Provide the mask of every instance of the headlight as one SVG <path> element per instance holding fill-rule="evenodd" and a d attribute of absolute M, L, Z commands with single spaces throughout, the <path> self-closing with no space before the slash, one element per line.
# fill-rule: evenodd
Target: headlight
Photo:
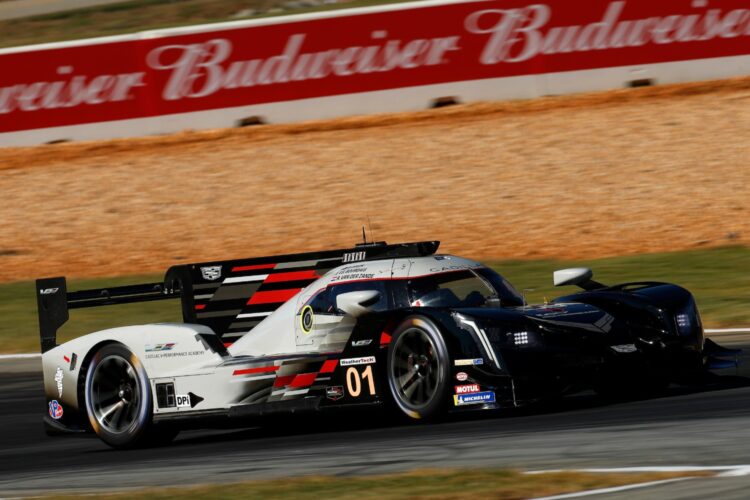
<path fill-rule="evenodd" d="M 698 328 L 700 328 L 700 321 L 694 301 L 690 300 L 690 302 L 680 311 L 675 316 L 675 321 L 677 332 L 680 336 L 687 336 L 693 333 Z"/>
<path fill-rule="evenodd" d="M 512 334 L 513 336 L 513 340 L 514 344 L 518 346 L 521 345 L 525 345 L 529 344 L 529 333 L 526 331 L 522 331 L 520 332 L 516 332 Z"/>
<path fill-rule="evenodd" d="M 482 346 L 487 355 L 497 368 L 503 369 L 488 339 L 486 334 L 476 323 L 473 319 L 454 312 L 453 316 L 459 326 L 474 333 L 477 339 Z"/>

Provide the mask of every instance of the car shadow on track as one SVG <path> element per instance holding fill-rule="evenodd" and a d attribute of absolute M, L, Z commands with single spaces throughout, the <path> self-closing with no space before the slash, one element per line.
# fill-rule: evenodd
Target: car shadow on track
<path fill-rule="evenodd" d="M 439 432 L 485 429 L 494 421 L 500 423 L 500 427 L 492 425 L 493 429 L 508 432 L 528 432 L 538 427 L 547 430 L 637 422 L 644 423 L 679 418 L 697 418 L 701 416 L 720 416 L 722 407 L 735 406 L 730 398 L 718 405 L 712 401 L 705 404 L 687 403 L 680 398 L 693 395 L 717 394 L 727 390 L 750 387 L 750 378 L 733 375 L 720 376 L 712 375 L 697 385 L 673 385 L 660 393 L 647 396 L 616 399 L 603 398 L 590 391 L 582 392 L 527 406 L 488 412 L 481 411 L 452 414 L 433 422 L 407 422 L 385 409 L 340 411 L 328 414 L 298 415 L 281 416 L 253 423 L 253 427 L 238 429 L 223 429 L 197 435 L 187 431 L 171 445 L 177 447 L 238 441 L 294 438 L 299 436 L 327 440 L 331 434 L 344 435 L 353 439 L 380 438 L 383 429 L 388 429 L 388 436 L 397 439 L 399 435 L 429 434 Z"/>

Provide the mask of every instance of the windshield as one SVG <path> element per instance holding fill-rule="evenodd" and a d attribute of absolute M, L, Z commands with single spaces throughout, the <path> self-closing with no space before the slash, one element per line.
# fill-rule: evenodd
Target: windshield
<path fill-rule="evenodd" d="M 497 293 L 485 281 L 469 270 L 437 274 L 408 280 L 409 298 L 412 306 L 431 307 L 479 307 L 487 305 L 490 299 L 497 299 Z"/>
<path fill-rule="evenodd" d="M 518 306 L 523 305 L 523 298 L 507 281 L 491 269 L 482 268 L 475 271 L 467 270 L 439 274 L 411 279 L 407 281 L 410 305 L 420 307 L 479 307 Z"/>
<path fill-rule="evenodd" d="M 511 283 L 496 272 L 489 268 L 480 268 L 475 271 L 490 283 L 494 287 L 497 292 L 501 302 L 501 305 L 507 307 L 524 306 L 525 302 L 523 296 L 515 289 Z"/>

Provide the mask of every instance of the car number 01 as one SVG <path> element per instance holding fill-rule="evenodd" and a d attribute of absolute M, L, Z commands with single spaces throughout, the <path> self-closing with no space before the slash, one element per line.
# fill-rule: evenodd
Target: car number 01
<path fill-rule="evenodd" d="M 368 384 L 369 393 L 370 397 L 375 395 L 375 390 L 374 379 L 372 371 L 372 365 L 368 365 L 360 374 L 356 367 L 352 367 L 348 368 L 346 375 L 347 390 L 352 397 L 359 397 L 362 389 L 362 381 L 366 379 Z"/>

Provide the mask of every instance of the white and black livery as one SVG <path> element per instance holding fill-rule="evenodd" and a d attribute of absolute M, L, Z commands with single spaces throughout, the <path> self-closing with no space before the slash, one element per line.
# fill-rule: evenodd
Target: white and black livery
<path fill-rule="evenodd" d="M 47 407 L 44 418 L 49 434 L 93 430 L 107 445 L 122 448 L 169 442 L 182 427 L 240 426 L 268 415 L 343 408 L 387 406 L 412 419 L 430 419 L 445 413 L 509 408 L 589 387 L 606 394 L 655 390 L 715 367 L 732 366 L 734 353 L 705 339 L 696 303 L 689 291 L 672 284 L 644 282 L 605 286 L 594 281 L 589 269 L 568 269 L 554 273 L 555 285 L 579 285 L 584 291 L 537 306 L 529 306 L 511 284 L 486 265 L 453 255 L 437 255 L 438 241 L 390 245 L 375 242 L 348 249 L 175 266 L 169 269 L 161 283 L 68 292 L 65 278 L 39 279 L 36 283 Z M 56 332 L 68 319 L 69 309 L 180 298 L 184 323 L 139 325 L 103 330 L 57 345 Z"/>

